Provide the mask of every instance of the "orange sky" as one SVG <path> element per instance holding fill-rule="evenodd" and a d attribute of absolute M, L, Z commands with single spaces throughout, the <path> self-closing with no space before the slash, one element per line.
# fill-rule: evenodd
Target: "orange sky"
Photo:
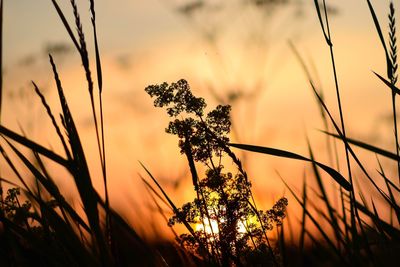
<path fill-rule="evenodd" d="M 232 136 L 233 141 L 276 147 L 307 155 L 306 134 L 310 136 L 315 150 L 320 152 L 322 162 L 327 160 L 320 134 L 316 130 L 322 127 L 317 107 L 302 70 L 286 42 L 291 39 L 305 57 L 315 65 L 329 105 L 334 108 L 335 98 L 328 50 L 319 27 L 313 5 L 304 3 L 303 17 L 296 19 L 297 6 L 286 6 L 271 12 L 271 17 L 263 17 L 259 10 L 242 6 L 240 0 L 235 0 L 230 7 L 188 19 L 174 11 L 174 5 L 183 1 L 151 0 L 147 1 L 99 0 L 97 4 L 98 32 L 103 63 L 105 114 L 108 164 L 114 206 L 122 208 L 129 217 L 132 201 L 146 210 L 143 202 L 149 201 L 138 173 L 145 174 L 138 164 L 139 160 L 150 168 L 179 202 L 191 200 L 190 179 L 184 179 L 175 190 L 169 183 L 187 173 L 185 162 L 176 148 L 177 140 L 163 132 L 168 120 L 164 111 L 152 107 L 152 102 L 143 90 L 147 85 L 186 78 L 191 84 L 196 94 L 205 97 L 210 107 L 218 103 L 210 92 L 211 87 L 221 99 L 234 92 L 245 95 L 233 105 L 233 120 L 237 134 Z M 49 1 L 18 0 L 5 2 L 4 31 L 4 78 L 5 96 L 2 123 L 17 131 L 19 122 L 31 137 L 49 147 L 60 148 L 50 124 L 37 98 L 33 95 L 30 80 L 37 82 L 57 111 L 57 99 L 50 67 L 47 61 L 45 49 L 49 44 L 71 44 Z M 332 35 L 349 136 L 374 142 L 390 150 L 392 140 L 386 137 L 392 135 L 391 125 L 383 119 L 390 110 L 390 93 L 373 74 L 371 70 L 384 74 L 385 70 L 383 52 L 364 1 L 341 1 L 334 1 L 337 14 L 331 18 Z M 89 100 L 78 55 L 67 47 L 67 53 L 54 55 L 68 99 L 87 151 L 96 151 L 94 133 L 90 119 Z M 257 197 L 268 209 L 272 202 L 283 194 L 284 187 L 274 170 L 278 170 L 289 183 L 298 186 L 303 176 L 304 164 L 261 155 L 247 154 L 246 165 L 254 181 Z M 90 51 L 94 56 L 87 2 L 78 1 Z M 386 1 L 374 1 L 379 19 L 386 25 Z M 98 155 L 88 152 L 88 156 L 95 177 L 100 173 Z M 216 42 L 207 41 L 205 35 L 215 32 Z M 63 2 L 62 8 L 70 15 L 69 6 Z M 60 183 L 71 184 L 63 178 Z M 101 180 L 94 182 L 101 188 Z M 224 1 L 215 1 L 223 6 Z"/>

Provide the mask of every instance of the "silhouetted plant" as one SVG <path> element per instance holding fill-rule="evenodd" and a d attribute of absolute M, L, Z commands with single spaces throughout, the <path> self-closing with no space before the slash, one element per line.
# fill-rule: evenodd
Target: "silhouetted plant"
<path fill-rule="evenodd" d="M 278 263 L 275 253 L 269 243 L 266 232 L 273 229 L 273 225 L 281 225 L 288 203 L 286 198 L 282 198 L 268 211 L 257 210 L 251 191 L 251 185 L 239 161 L 228 147 L 230 126 L 230 105 L 219 105 L 205 115 L 206 104 L 203 98 L 194 97 L 187 81 L 182 79 L 175 83 L 148 86 L 145 90 L 151 97 L 155 97 L 154 103 L 155 107 L 165 107 L 169 116 L 173 118 L 166 129 L 166 132 L 178 136 L 181 153 L 186 155 L 192 175 L 193 183 L 197 196 L 194 200 L 185 204 L 180 208 L 176 210 L 174 215 L 169 220 L 170 227 L 177 223 L 188 223 L 198 226 L 192 234 L 182 234 L 178 240 L 184 247 L 203 256 L 210 254 L 210 259 L 215 263 L 223 265 L 240 265 L 249 263 L 250 258 L 256 259 L 255 254 L 263 254 L 262 261 Z M 224 155 L 231 156 L 238 169 L 238 173 L 226 172 L 221 162 Z M 204 178 L 199 178 L 195 162 L 203 164 L 207 167 Z"/>
<path fill-rule="evenodd" d="M 32 217 L 31 203 L 27 200 L 21 203 L 19 199 L 20 193 L 20 188 L 11 188 L 7 190 L 7 194 L 5 198 L 1 202 L 1 206 L 4 207 L 4 216 L 11 221 L 16 224 L 20 226 L 24 226 L 28 224 L 28 219 Z"/>

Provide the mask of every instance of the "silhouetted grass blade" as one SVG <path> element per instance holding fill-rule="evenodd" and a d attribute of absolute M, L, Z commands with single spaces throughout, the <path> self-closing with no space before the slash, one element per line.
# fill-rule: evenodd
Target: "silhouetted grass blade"
<path fill-rule="evenodd" d="M 379 162 L 380 167 L 380 171 L 377 172 L 383 177 L 386 186 L 389 194 L 390 199 L 392 204 L 396 203 L 396 199 L 392 189 L 394 189 L 398 192 L 400 192 L 399 188 L 390 181 L 389 178 L 387 178 L 383 169 Z M 400 210 L 392 207 L 396 214 L 397 220 L 399 224 L 400 222 Z M 391 218 L 392 220 L 392 217 Z"/>
<path fill-rule="evenodd" d="M 101 265 L 93 254 L 88 251 L 87 250 L 84 245 L 77 236 L 75 232 L 66 224 L 54 210 L 48 207 L 46 203 L 40 203 L 43 208 L 44 213 L 42 216 L 46 218 L 53 229 L 55 234 L 57 235 L 57 239 L 66 247 L 68 252 L 72 254 L 72 258 L 80 264 L 77 265 L 88 266 L 99 266 Z"/>
<path fill-rule="evenodd" d="M 5 243 L 10 246 L 11 250 L 7 252 L 9 252 L 22 261 L 23 257 L 25 254 L 25 249 L 20 243 L 16 241 L 18 239 L 30 244 L 33 253 L 35 257 L 30 259 L 29 264 L 23 265 L 21 261 L 21 266 L 67 266 L 70 258 L 67 254 L 64 254 L 63 257 L 64 262 L 59 262 L 55 256 L 57 252 L 54 248 L 57 246 L 48 246 L 48 244 L 44 242 L 44 240 L 39 239 L 29 231 L 11 221 L 7 218 L 0 214 L 0 222 L 2 223 L 5 230 L 2 234 L 2 245 L 5 245 Z M 5 256 L 2 252 L 1 250 L 0 255 Z M 50 258 L 49 255 L 53 255 Z"/>
<path fill-rule="evenodd" d="M 387 80 L 383 77 L 377 73 L 373 71 L 374 74 L 386 85 L 391 89 L 393 94 L 395 94 L 400 95 L 400 89 L 393 84 L 392 84 Z"/>
<path fill-rule="evenodd" d="M 16 142 L 21 144 L 42 155 L 63 166 L 68 169 L 72 168 L 71 167 L 70 162 L 57 154 L 54 152 L 38 144 L 25 137 L 18 134 L 0 125 L 0 134 L 9 138 Z"/>
<path fill-rule="evenodd" d="M 384 156 L 384 157 L 398 161 L 400 160 L 400 158 L 395 154 L 391 152 L 375 146 L 369 144 L 355 139 L 349 138 L 347 136 L 346 141 L 349 143 L 365 149 L 371 152 Z M 343 140 L 343 137 L 333 133 L 325 132 L 327 131 L 321 131 L 324 133 L 330 136 Z"/>
<path fill-rule="evenodd" d="M 330 167 L 318 162 L 297 154 L 283 150 L 273 148 L 257 146 L 244 144 L 238 144 L 230 143 L 229 146 L 235 147 L 244 150 L 265 154 L 281 157 L 299 160 L 313 162 L 321 168 L 326 172 L 340 185 L 346 190 L 349 191 L 351 190 L 351 186 L 349 182 L 339 173 L 335 170 Z"/>
<path fill-rule="evenodd" d="M 180 213 L 176 206 L 163 189 L 158 182 L 147 168 L 140 162 L 139 162 L 146 172 L 150 177 L 159 189 L 175 213 L 175 214 L 179 215 Z M 207 248 L 203 246 L 203 242 L 201 242 L 193 229 L 187 221 L 181 216 L 182 218 L 181 217 L 182 222 L 184 225 L 188 230 L 193 237 L 194 238 L 196 239 L 199 244 L 199 245 L 203 247 L 202 249 L 205 251 L 211 256 Z"/>
<path fill-rule="evenodd" d="M 391 236 L 393 236 L 398 239 L 400 239 L 400 230 L 393 226 L 382 220 L 362 204 L 361 203 L 357 201 L 356 204 L 357 209 L 359 210 L 372 219 L 377 223 L 379 223 L 379 226 L 387 233 Z"/>
<path fill-rule="evenodd" d="M 47 113 L 55 129 L 59 139 L 62 143 L 64 150 L 67 156 L 68 160 L 71 160 L 72 158 L 69 149 L 58 125 L 52 112 L 50 107 L 47 102 L 44 96 L 40 91 L 40 90 L 36 84 L 32 81 L 36 94 L 38 95 L 41 100 L 42 104 L 46 110 Z"/>
<path fill-rule="evenodd" d="M 322 30 L 326 41 L 329 46 L 332 46 L 332 44 L 329 36 L 326 31 L 325 26 L 323 22 L 322 16 L 321 13 L 321 9 L 318 0 L 314 0 L 314 2 L 318 17 L 320 24 Z"/>
<path fill-rule="evenodd" d="M 10 181 L 10 179 L 5 179 L 7 178 L 0 177 L 0 181 L 6 183 L 15 187 L 17 187 L 19 186 L 15 183 Z"/>
<path fill-rule="evenodd" d="M 303 254 L 304 249 L 304 245 L 305 241 L 304 236 L 305 238 L 306 222 L 306 218 L 307 218 L 305 210 L 306 210 L 307 206 L 307 187 L 306 178 L 304 175 L 303 185 L 302 200 L 303 206 L 301 224 L 301 228 L 300 233 L 299 244 L 300 252 L 302 252 Z"/>
<path fill-rule="evenodd" d="M 56 0 L 52 0 L 52 2 L 62 22 L 70 37 L 78 51 L 80 51 L 80 47 L 74 35 L 72 30 L 71 29 L 68 22 L 58 4 Z"/>
<path fill-rule="evenodd" d="M 326 233 L 317 220 L 311 213 L 309 210 L 293 190 L 283 179 L 281 176 L 280 177 L 282 181 L 285 185 L 302 208 L 304 213 L 308 216 L 313 223 L 321 234 L 324 239 L 331 248 L 336 254 L 339 260 L 345 261 L 345 259 L 341 258 L 340 252 L 338 249 Z"/>
<path fill-rule="evenodd" d="M 30 189 L 25 181 L 25 180 L 20 173 L 14 164 L 12 160 L 11 160 L 6 152 L 2 146 L 1 144 L 0 146 L 0 152 L 3 157 L 7 163 L 8 165 L 20 181 L 24 187 L 28 190 Z"/>
<path fill-rule="evenodd" d="M 58 74 L 53 58 L 50 56 L 50 62 L 52 66 L 60 101 L 62 107 L 66 129 L 67 130 L 73 157 L 74 170 L 72 173 L 81 199 L 85 208 L 85 212 L 88 218 L 91 229 L 95 239 L 99 247 L 99 253 L 105 263 L 110 263 L 109 252 L 100 226 L 99 215 L 97 204 L 98 204 L 96 194 L 92 184 L 90 175 L 83 148 L 72 116 L 69 109 Z"/>
<path fill-rule="evenodd" d="M 90 228 L 87 225 L 70 205 L 66 202 L 64 198 L 61 194 L 56 184 L 51 180 L 45 177 L 16 147 L 9 143 L 10 146 L 14 152 L 21 160 L 24 164 L 31 172 L 33 176 L 41 183 L 47 191 L 57 202 L 60 206 L 67 211 L 73 220 L 83 227 L 86 231 L 91 232 Z"/>
<path fill-rule="evenodd" d="M 334 209 L 332 207 L 325 189 L 324 182 L 323 184 L 322 178 L 317 168 L 317 164 L 315 163 L 313 151 L 312 150 L 310 144 L 308 140 L 308 147 L 310 156 L 310 160 L 312 161 L 314 176 L 316 179 L 319 188 L 322 195 L 321 194 L 322 199 L 325 204 L 329 214 L 330 220 L 329 222 L 333 229 L 338 242 L 342 242 L 343 241 L 340 234 L 339 229 L 338 223 L 335 216 L 333 212 Z"/>
<path fill-rule="evenodd" d="M 385 55 L 387 66 L 387 73 L 388 77 L 392 77 L 392 66 L 388 51 L 382 32 L 379 22 L 373 7 L 370 1 L 371 0 L 367 0 L 368 6 L 376 29 L 383 48 L 384 48 Z"/>

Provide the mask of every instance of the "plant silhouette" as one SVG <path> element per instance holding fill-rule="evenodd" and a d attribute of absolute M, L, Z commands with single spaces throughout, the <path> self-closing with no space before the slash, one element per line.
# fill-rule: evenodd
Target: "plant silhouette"
<path fill-rule="evenodd" d="M 230 105 L 219 105 L 213 110 L 205 114 L 206 105 L 205 100 L 194 96 L 187 81 L 182 79 L 169 85 L 165 83 L 148 86 L 145 90 L 151 97 L 155 97 L 154 103 L 155 107 L 165 107 L 168 114 L 173 119 L 166 128 L 166 132 L 178 136 L 181 153 L 186 156 L 191 172 L 193 184 L 197 197 L 176 210 L 174 215 L 169 220 L 169 225 L 172 226 L 177 223 L 189 224 L 199 226 L 189 234 L 181 234 L 178 240 L 184 247 L 201 256 L 207 256 L 209 260 L 219 265 L 228 266 L 233 264 L 238 265 L 253 263 L 273 263 L 278 264 L 278 253 L 272 247 L 265 232 L 272 230 L 274 225 L 281 225 L 284 218 L 288 202 L 286 198 L 282 198 L 277 201 L 273 208 L 267 211 L 257 210 L 251 190 L 251 184 L 240 162 L 228 147 L 230 126 Z M 237 175 L 223 169 L 222 158 L 226 155 L 231 157 L 237 168 Z M 204 177 L 199 177 L 195 162 L 205 165 L 206 169 Z"/>

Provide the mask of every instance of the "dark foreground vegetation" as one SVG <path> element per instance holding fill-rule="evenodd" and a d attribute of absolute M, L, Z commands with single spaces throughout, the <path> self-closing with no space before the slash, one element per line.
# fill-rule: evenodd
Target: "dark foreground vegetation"
<path fill-rule="evenodd" d="M 392 96 L 395 153 L 391 152 L 374 145 L 350 138 L 346 135 L 345 120 L 341 105 L 340 90 L 337 80 L 333 46 L 325 2 L 314 1 L 324 39 L 330 52 L 340 120 L 335 120 L 324 100 L 321 89 L 316 87 L 300 54 L 292 44 L 293 51 L 303 66 L 319 105 L 325 125 L 327 143 L 344 146 L 347 169 L 341 172 L 336 164 L 329 166 L 317 161 L 310 145 L 308 157 L 278 149 L 251 145 L 230 143 L 228 136 L 231 124 L 230 106 L 220 105 L 207 113 L 205 100 L 194 96 L 187 81 L 182 80 L 169 84 L 151 85 L 145 91 L 155 99 L 155 106 L 165 108 L 172 119 L 166 131 L 177 136 L 182 155 L 187 159 L 196 196 L 194 200 L 178 208 L 147 168 L 142 166 L 148 176 L 143 179 L 151 194 L 171 208 L 174 215 L 169 219 L 169 225 L 183 224 L 188 231 L 176 237 L 176 241 L 149 244 L 110 206 L 107 181 L 103 117 L 101 60 L 97 36 L 94 0 L 90 0 L 96 71 L 91 72 L 86 44 L 76 1 L 70 0 L 76 25 L 70 26 L 56 0 L 52 0 L 55 9 L 81 59 L 92 110 L 105 191 L 100 194 L 94 188 L 82 144 L 65 96 L 61 78 L 57 70 L 56 60 L 49 56 L 62 112 L 59 117 L 54 114 L 38 86 L 32 81 L 32 87 L 40 98 L 64 151 L 54 152 L 27 137 L 0 124 L 2 166 L 6 166 L 15 174 L 13 180 L 0 176 L 0 266 L 307 266 L 394 266 L 400 250 L 400 187 L 400 162 L 397 127 L 396 98 L 400 91 L 397 85 L 397 44 L 394 5 L 389 3 L 389 33 L 383 32 L 370 0 L 366 1 L 383 48 L 388 72 L 384 75 L 375 73 Z M 283 222 L 292 216 L 285 211 L 289 201 L 283 196 L 267 211 L 258 210 L 251 188 L 251 183 L 241 162 L 233 150 L 239 149 L 311 163 L 314 175 L 306 180 L 315 180 L 317 188 L 310 187 L 305 181 L 301 193 L 288 186 L 291 195 L 303 210 L 297 238 L 289 238 L 289 227 Z M 74 181 L 79 195 L 79 205 L 83 208 L 81 212 L 60 193 L 59 187 L 48 170 L 49 163 L 63 167 Z M 378 163 L 382 160 L 393 161 L 398 168 L 397 175 L 381 167 L 377 175 L 368 171 L 353 150 L 356 146 L 376 155 Z M 351 172 L 357 167 L 372 186 L 377 200 L 354 188 L 355 179 Z M 339 205 L 333 205 L 323 180 L 324 174 L 337 185 L 340 196 Z M 378 201 L 380 206 L 390 211 L 390 219 L 383 219 L 377 207 Z M 22 171 L 22 167 L 30 172 L 29 180 Z M 224 168 L 225 161 L 231 163 L 233 168 Z M 199 166 L 206 170 L 204 174 L 199 173 Z M 0 9 L 1 19 L 3 12 L 3 0 Z M 273 239 L 270 234 L 273 230 L 276 234 Z M 336 151 L 333 156 L 340 157 Z"/>

